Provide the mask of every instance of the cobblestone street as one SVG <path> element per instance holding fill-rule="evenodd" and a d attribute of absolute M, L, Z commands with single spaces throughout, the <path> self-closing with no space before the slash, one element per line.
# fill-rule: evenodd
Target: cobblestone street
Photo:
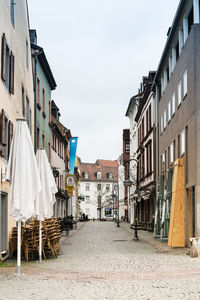
<path fill-rule="evenodd" d="M 161 253 L 154 247 L 142 239 L 138 243 L 132 240 L 133 234 L 129 229 L 129 224 L 122 224 L 119 229 L 113 222 L 90 222 L 83 224 L 79 224 L 79 229 L 73 231 L 71 237 L 63 239 L 61 256 L 60 254 L 57 259 L 49 259 L 45 262 L 39 263 L 23 263 L 22 268 L 22 276 L 13 275 L 15 271 L 16 267 L 7 267 L 0 268 L 0 300 L 4 300 L 13 299 L 17 300 L 28 299 L 93 299 L 91 300 L 101 299 L 200 299 L 200 260 L 191 258 L 185 254 L 185 251 L 174 251 L 165 253 Z"/>

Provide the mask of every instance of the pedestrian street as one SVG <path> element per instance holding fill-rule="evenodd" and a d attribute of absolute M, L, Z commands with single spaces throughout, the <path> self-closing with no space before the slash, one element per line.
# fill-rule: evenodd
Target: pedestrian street
<path fill-rule="evenodd" d="M 102 299 L 200 299 L 200 271 L 199 258 L 193 259 L 185 254 L 185 249 L 178 251 L 160 251 L 148 243 L 143 238 L 143 233 L 139 232 L 140 241 L 137 242 L 133 241 L 133 234 L 128 223 L 121 223 L 119 229 L 114 222 L 94 222 L 78 223 L 78 230 L 73 230 L 68 237 L 63 236 L 61 242 L 61 253 L 57 259 L 49 258 L 41 263 L 37 262 L 22 262 L 22 276 L 14 275 L 16 267 L 0 267 L 0 300 L 11 300 L 15 294 L 15 300 L 40 299 L 87 299 L 91 300 Z"/>

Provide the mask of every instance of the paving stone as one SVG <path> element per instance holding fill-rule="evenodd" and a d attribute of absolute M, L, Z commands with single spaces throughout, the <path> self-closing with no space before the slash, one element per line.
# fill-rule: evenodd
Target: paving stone
<path fill-rule="evenodd" d="M 178 251 L 175 250 L 171 251 L 159 246 L 157 241 L 154 242 L 151 234 L 140 232 L 140 242 L 133 242 L 133 231 L 129 230 L 130 225 L 124 224 L 119 228 L 112 222 L 87 222 L 89 223 L 79 224 L 79 229 L 71 231 L 69 237 L 62 237 L 62 250 L 57 259 L 49 259 L 40 263 L 33 263 L 23 264 L 22 269 L 23 276 L 14 276 L 15 269 L 11 268 L 0 268 L 0 300 L 47 299 L 79 299 L 83 300 L 110 299 L 182 299 L 200 299 L 200 258 L 193 259 L 186 255 L 184 250 Z"/>

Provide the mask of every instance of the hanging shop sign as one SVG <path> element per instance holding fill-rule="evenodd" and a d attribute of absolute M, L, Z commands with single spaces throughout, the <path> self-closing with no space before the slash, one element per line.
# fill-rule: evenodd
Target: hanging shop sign
<path fill-rule="evenodd" d="M 74 187 L 74 175 L 67 175 L 66 182 L 67 180 L 67 188 L 70 187 Z"/>

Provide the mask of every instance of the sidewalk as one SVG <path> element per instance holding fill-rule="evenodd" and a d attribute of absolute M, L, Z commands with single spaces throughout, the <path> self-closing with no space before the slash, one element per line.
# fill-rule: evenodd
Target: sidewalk
<path fill-rule="evenodd" d="M 75 228 L 71 230 L 69 230 L 69 234 L 67 236 L 65 232 L 63 232 L 60 240 L 60 246 L 61 246 L 73 235 L 80 230 L 81 230 L 81 229 L 85 224 L 85 222 L 78 222 L 77 224 L 77 228 Z"/>
<path fill-rule="evenodd" d="M 154 233 L 142 230 L 139 230 L 138 233 L 139 240 L 143 241 L 147 243 L 153 247 L 156 251 L 158 253 L 167 253 L 177 255 L 181 255 L 186 254 L 187 250 L 187 248 L 173 248 L 168 246 L 167 243 L 163 242 L 162 243 L 159 239 L 155 239 L 154 237 Z M 122 222 L 124 223 L 120 223 L 120 226 L 124 229 L 128 231 L 134 236 L 134 229 L 133 231 L 130 227 L 130 224 L 128 223 Z"/>

